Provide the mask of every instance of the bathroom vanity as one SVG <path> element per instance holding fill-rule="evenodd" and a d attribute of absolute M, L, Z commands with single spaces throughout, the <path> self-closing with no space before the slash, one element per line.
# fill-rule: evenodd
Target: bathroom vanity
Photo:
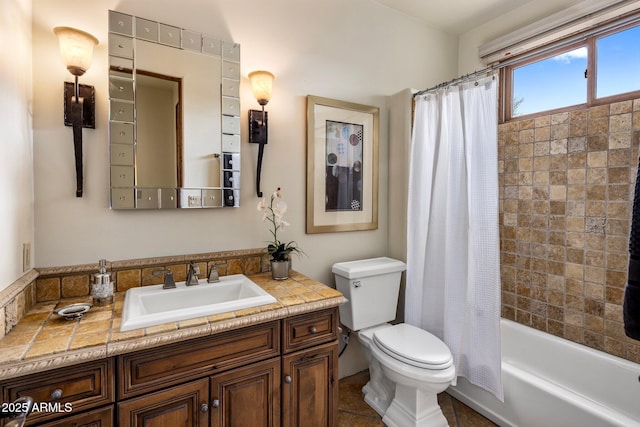
<path fill-rule="evenodd" d="M 205 322 L 210 332 L 203 336 L 184 338 L 203 326 L 177 328 L 174 334 L 153 335 L 149 329 L 145 334 L 113 342 L 110 355 L 86 362 L 44 371 L 38 369 L 36 360 L 28 368 L 34 372 L 0 381 L 3 402 L 10 402 L 23 395 L 31 395 L 35 402 L 49 402 L 48 410 L 31 414 L 26 425 L 57 426 L 235 426 L 239 425 L 272 426 L 335 425 L 338 386 L 338 305 L 345 299 L 336 291 L 327 287 L 319 292 L 332 297 L 289 306 L 281 293 L 277 303 L 267 311 L 241 316 L 235 315 L 225 320 Z M 299 287 L 301 283 L 290 280 L 290 286 Z M 321 285 L 304 277 L 318 289 Z M 228 328 L 229 321 L 241 326 Z"/>

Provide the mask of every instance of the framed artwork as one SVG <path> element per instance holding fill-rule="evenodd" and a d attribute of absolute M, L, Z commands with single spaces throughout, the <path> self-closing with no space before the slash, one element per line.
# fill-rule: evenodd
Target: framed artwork
<path fill-rule="evenodd" d="M 315 233 L 366 230 L 378 229 L 378 180 L 379 108 L 308 95 L 307 100 L 307 184 L 306 233 Z"/>

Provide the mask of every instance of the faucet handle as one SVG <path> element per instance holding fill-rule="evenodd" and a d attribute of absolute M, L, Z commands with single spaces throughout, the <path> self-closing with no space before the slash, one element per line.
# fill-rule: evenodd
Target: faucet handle
<path fill-rule="evenodd" d="M 200 274 L 200 269 L 198 265 L 193 261 L 191 261 L 190 264 L 189 268 L 193 273 L 197 275 Z"/>
<path fill-rule="evenodd" d="M 157 270 L 153 270 L 152 274 L 157 275 L 163 275 L 164 277 L 163 289 L 167 289 L 176 288 L 175 282 L 172 271 L 168 269 L 161 269 Z"/>
<path fill-rule="evenodd" d="M 216 267 L 227 267 L 227 263 L 222 263 L 218 264 L 214 264 L 211 268 L 210 274 L 208 278 L 208 283 L 213 283 L 218 282 L 220 281 L 218 272 L 217 271 Z"/>

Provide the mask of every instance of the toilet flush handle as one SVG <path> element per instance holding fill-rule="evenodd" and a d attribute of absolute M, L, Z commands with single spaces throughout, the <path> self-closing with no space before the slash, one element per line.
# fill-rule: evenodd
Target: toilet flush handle
<path fill-rule="evenodd" d="M 359 281 L 354 281 L 353 284 L 355 288 L 357 288 L 361 287 L 361 281 L 357 280 Z"/>

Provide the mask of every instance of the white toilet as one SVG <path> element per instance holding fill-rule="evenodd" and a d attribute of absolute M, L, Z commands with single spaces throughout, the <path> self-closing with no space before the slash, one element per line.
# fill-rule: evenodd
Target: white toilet
<path fill-rule="evenodd" d="M 447 426 L 447 422 L 437 402 L 437 394 L 445 390 L 455 378 L 455 370 L 450 350 L 441 340 L 423 329 L 407 324 L 393 324 L 386 323 L 395 320 L 401 275 L 407 266 L 401 261 L 382 257 L 334 264 L 332 270 L 335 275 L 337 289 L 349 300 L 340 307 L 341 323 L 356 333 L 369 359 L 370 380 L 363 389 L 365 401 L 381 415 L 385 424 L 390 427 Z"/>

